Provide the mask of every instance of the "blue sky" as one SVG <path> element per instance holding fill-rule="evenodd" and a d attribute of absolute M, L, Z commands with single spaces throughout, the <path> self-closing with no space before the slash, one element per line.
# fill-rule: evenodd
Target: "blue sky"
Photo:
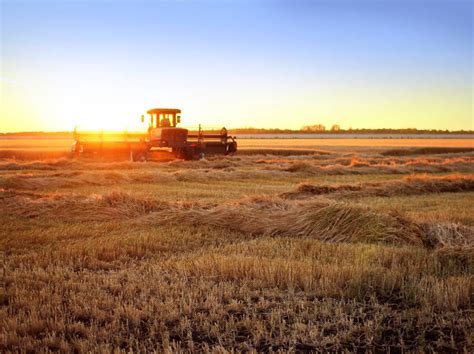
<path fill-rule="evenodd" d="M 183 108 L 183 121 L 188 124 L 293 128 L 316 123 L 339 124 L 343 127 L 398 128 L 474 129 L 472 112 L 473 88 L 473 4 L 468 1 L 297 1 L 3 1 L 1 5 L 1 65 L 2 89 L 0 131 L 23 130 L 71 130 L 75 125 L 108 128 L 135 128 L 143 111 L 151 107 L 172 106 Z"/>

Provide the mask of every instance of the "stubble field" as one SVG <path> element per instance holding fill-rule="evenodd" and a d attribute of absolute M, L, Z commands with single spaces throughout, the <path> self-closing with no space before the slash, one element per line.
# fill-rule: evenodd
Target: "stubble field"
<path fill-rule="evenodd" d="M 65 351 L 261 351 L 384 350 L 473 351 L 474 249 L 474 148 L 326 147 L 317 150 L 309 146 L 272 150 L 268 146 L 243 150 L 233 157 L 210 157 L 200 161 L 153 161 L 145 163 L 68 158 L 29 153 L 23 156 L 3 154 L 0 160 L 0 321 L 0 351 L 60 350 Z"/>

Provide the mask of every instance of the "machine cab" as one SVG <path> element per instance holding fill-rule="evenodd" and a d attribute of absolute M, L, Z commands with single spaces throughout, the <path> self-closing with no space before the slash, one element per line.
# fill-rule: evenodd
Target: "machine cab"
<path fill-rule="evenodd" d="M 155 108 L 147 111 L 147 113 L 150 117 L 149 129 L 150 141 L 153 146 L 162 147 L 181 147 L 186 145 L 188 132 L 187 129 L 179 128 L 177 126 L 180 122 L 181 110 L 172 108 Z M 144 122 L 144 116 L 142 116 L 142 122 Z"/>
<path fill-rule="evenodd" d="M 179 122 L 180 124 L 180 117 L 181 111 L 180 109 L 164 108 L 156 108 L 146 111 L 150 116 L 150 128 L 176 127 Z M 142 121 L 145 119 L 142 115 Z"/>

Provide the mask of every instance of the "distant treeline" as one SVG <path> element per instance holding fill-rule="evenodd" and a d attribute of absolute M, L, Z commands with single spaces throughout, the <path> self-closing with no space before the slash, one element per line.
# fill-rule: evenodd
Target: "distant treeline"
<path fill-rule="evenodd" d="M 233 134 L 316 134 L 336 135 L 341 134 L 470 134 L 474 134 L 474 130 L 454 130 L 456 131 L 433 129 L 428 130 L 411 128 L 403 129 L 351 129 L 338 129 L 324 130 L 312 129 L 309 127 L 304 127 L 298 130 L 271 128 L 257 128 L 250 127 L 246 128 L 242 128 L 228 129 Z M 57 137 L 68 135 L 72 135 L 73 131 L 63 131 L 61 132 L 20 132 L 0 133 L 0 136 L 20 136 Z M 220 129 L 214 130 L 205 129 L 206 132 L 215 133 L 219 133 Z"/>
<path fill-rule="evenodd" d="M 305 127 L 299 130 L 271 128 L 269 129 L 257 128 L 242 128 L 232 129 L 232 133 L 239 134 L 316 134 L 326 134 L 330 135 L 337 134 L 474 134 L 474 131 L 470 130 L 458 130 L 454 131 L 444 130 L 435 130 L 437 129 L 426 130 L 410 128 L 404 129 L 353 129 L 321 130 Z"/>

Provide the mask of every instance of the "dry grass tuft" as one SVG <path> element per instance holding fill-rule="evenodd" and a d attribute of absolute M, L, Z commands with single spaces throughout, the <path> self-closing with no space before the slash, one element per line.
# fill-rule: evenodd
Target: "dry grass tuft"
<path fill-rule="evenodd" d="M 319 195 L 326 194 L 343 191 L 359 191 L 363 188 L 359 185 L 339 185 L 335 186 L 319 185 L 313 185 L 305 183 L 302 183 L 298 185 L 296 193 L 301 194 L 306 194 Z M 283 196 L 292 196 L 292 192 L 288 193 L 284 193 Z"/>
<path fill-rule="evenodd" d="M 453 268 L 462 269 L 466 269 L 468 273 L 474 269 L 474 229 L 457 224 L 423 224 L 422 226 L 425 237 L 425 245 L 434 248 L 433 256 L 437 259 L 440 264 L 440 268 L 444 270 Z"/>
<path fill-rule="evenodd" d="M 470 249 L 471 253 L 474 249 L 472 248 L 474 245 L 474 229 L 462 225 L 450 223 L 448 224 L 431 224 L 422 224 L 423 232 L 426 235 L 425 240 L 425 245 L 434 248 L 457 248 Z"/>
<path fill-rule="evenodd" d="M 291 164 L 286 168 L 284 168 L 284 171 L 291 172 L 307 172 L 311 173 L 315 172 L 315 167 L 312 165 L 306 162 L 296 162 Z"/>

